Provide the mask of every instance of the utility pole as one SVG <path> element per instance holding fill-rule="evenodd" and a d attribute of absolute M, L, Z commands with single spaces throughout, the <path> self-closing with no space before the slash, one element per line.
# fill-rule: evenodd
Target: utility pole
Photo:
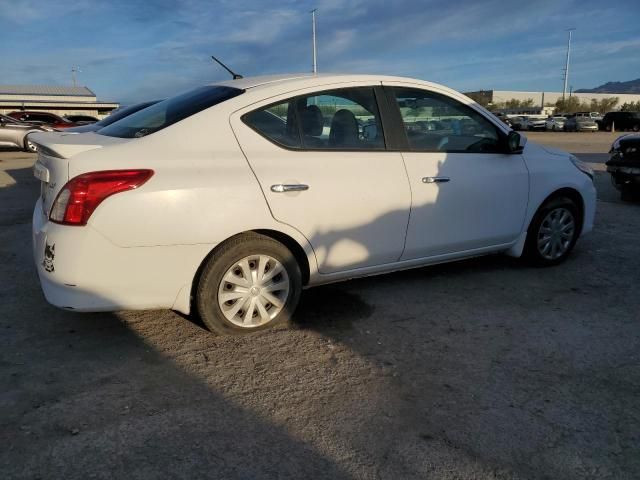
<path fill-rule="evenodd" d="M 568 28 L 568 40 L 566 60 L 566 64 L 564 74 L 563 98 L 565 100 L 567 88 L 569 73 L 570 53 L 572 34 L 573 31 L 577 29 L 574 28 Z"/>
<path fill-rule="evenodd" d="M 74 87 L 77 86 L 77 78 L 76 76 L 77 72 L 81 72 L 80 68 L 76 66 L 74 66 L 71 68 L 72 78 L 72 83 Z"/>
<path fill-rule="evenodd" d="M 312 15 L 312 54 L 313 58 L 312 71 L 315 75 L 317 72 L 317 58 L 316 35 L 316 14 L 317 8 L 311 11 Z"/>

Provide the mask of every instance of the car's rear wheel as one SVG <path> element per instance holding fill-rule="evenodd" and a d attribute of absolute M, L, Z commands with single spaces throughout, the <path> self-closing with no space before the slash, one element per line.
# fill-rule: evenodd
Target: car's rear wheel
<path fill-rule="evenodd" d="M 29 140 L 25 138 L 23 147 L 24 151 L 29 152 L 36 153 L 37 151 L 37 146 L 33 143 L 29 141 Z"/>
<path fill-rule="evenodd" d="M 203 322 L 210 331 L 220 334 L 241 334 L 269 328 L 288 321 L 292 315 L 298 303 L 301 291 L 301 274 L 299 266 L 293 254 L 282 244 L 266 236 L 254 233 L 250 233 L 233 238 L 214 252 L 205 265 L 197 285 L 196 300 L 197 310 Z"/>
<path fill-rule="evenodd" d="M 640 131 L 640 124 L 634 124 L 632 128 L 633 131 L 636 132 Z"/>
<path fill-rule="evenodd" d="M 579 210 L 571 199 L 564 197 L 556 197 L 543 204 L 534 217 L 530 225 L 525 246 L 524 256 L 533 263 L 540 266 L 549 266 L 559 264 L 569 256 L 576 242 L 580 232 Z"/>

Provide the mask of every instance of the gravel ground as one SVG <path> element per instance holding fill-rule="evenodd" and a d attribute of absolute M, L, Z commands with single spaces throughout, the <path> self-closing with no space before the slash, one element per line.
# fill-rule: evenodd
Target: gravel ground
<path fill-rule="evenodd" d="M 191 320 L 169 311 L 76 314 L 49 307 L 40 291 L 30 253 L 30 212 L 38 189 L 30 171 L 33 155 L 0 151 L 0 169 L 16 183 L 0 189 L 0 470 L 2 478 L 82 479 L 93 478 L 241 478 L 628 479 L 640 478 L 640 205 L 620 202 L 605 173 L 598 173 L 599 203 L 595 232 L 580 241 L 572 257 L 562 266 L 548 269 L 527 269 L 511 258 L 495 256 L 305 290 L 294 327 L 237 338 L 213 337 Z M 526 134 L 533 140 L 564 147 L 595 163 L 604 161 L 611 134 Z"/>

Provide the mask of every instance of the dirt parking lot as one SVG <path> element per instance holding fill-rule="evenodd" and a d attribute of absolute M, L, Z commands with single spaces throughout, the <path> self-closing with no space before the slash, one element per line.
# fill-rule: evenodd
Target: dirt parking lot
<path fill-rule="evenodd" d="M 595 231 L 579 242 L 573 256 L 564 265 L 547 269 L 525 268 L 513 259 L 495 256 L 305 290 L 294 327 L 238 338 L 214 337 L 190 320 L 170 311 L 75 314 L 50 307 L 42 297 L 31 258 L 30 217 L 38 186 L 30 171 L 35 156 L 15 151 L 1 151 L 0 160 L 0 210 L 0 474 L 1 478 L 48 479 L 258 478 L 513 479 L 640 479 L 640 204 L 621 203 L 605 172 L 597 172 L 599 199 Z M 600 133 L 530 133 L 529 139 L 569 150 L 601 169 L 614 134 Z"/>

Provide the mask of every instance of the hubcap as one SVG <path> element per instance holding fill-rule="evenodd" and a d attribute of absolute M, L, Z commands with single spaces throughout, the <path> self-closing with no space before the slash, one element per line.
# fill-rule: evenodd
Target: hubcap
<path fill-rule="evenodd" d="M 30 151 L 35 152 L 37 151 L 37 149 L 36 145 L 29 141 L 27 141 L 27 147 Z"/>
<path fill-rule="evenodd" d="M 567 209 L 562 207 L 553 210 L 548 213 L 542 222 L 539 230 L 537 242 L 538 250 L 542 257 L 548 260 L 554 260 L 559 258 L 567 252 L 572 242 L 575 231 L 575 220 L 573 214 Z"/>
<path fill-rule="evenodd" d="M 281 312 L 284 307 L 289 294 L 290 284 L 286 269 L 279 261 L 268 255 L 254 255 L 243 258 L 231 266 L 224 275 L 218 290 L 218 304 L 224 316 L 233 324 L 245 328 L 255 328 L 271 321 Z"/>

